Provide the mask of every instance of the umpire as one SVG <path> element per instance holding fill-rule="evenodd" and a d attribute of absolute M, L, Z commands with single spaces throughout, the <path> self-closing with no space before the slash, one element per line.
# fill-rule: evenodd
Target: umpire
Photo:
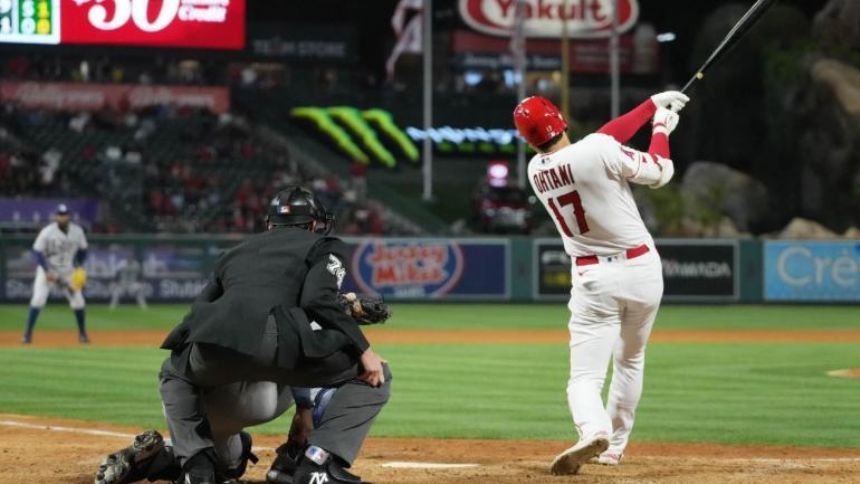
<path fill-rule="evenodd" d="M 337 387 L 318 427 L 313 430 L 294 477 L 294 483 L 325 482 L 360 482 L 360 478 L 344 470 L 352 465 L 373 421 L 389 398 L 391 375 L 386 363 L 373 350 L 354 319 L 346 314 L 336 299 L 345 275 L 343 242 L 318 232 L 329 233 L 334 220 L 307 188 L 295 187 L 279 192 L 269 205 L 266 232 L 252 236 L 219 258 L 212 279 L 196 299 L 189 314 L 169 335 L 161 347 L 172 352 L 162 366 L 160 391 L 175 453 L 181 464 L 186 484 L 213 483 L 222 472 L 200 396 L 208 389 L 240 381 L 269 381 L 296 387 Z"/>

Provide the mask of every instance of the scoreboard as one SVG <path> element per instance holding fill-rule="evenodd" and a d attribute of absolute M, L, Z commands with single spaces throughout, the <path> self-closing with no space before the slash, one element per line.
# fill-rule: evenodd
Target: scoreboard
<path fill-rule="evenodd" d="M 60 31 L 59 0 L 0 0 L 0 42 L 38 44 L 60 44 Z"/>

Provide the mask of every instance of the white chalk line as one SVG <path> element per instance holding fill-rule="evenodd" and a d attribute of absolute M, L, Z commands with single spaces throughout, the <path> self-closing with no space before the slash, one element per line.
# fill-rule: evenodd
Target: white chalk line
<path fill-rule="evenodd" d="M 23 428 L 37 430 L 71 433 L 118 438 L 129 440 L 134 438 L 137 434 L 132 434 L 105 430 L 84 428 L 57 426 L 53 425 L 35 424 L 10 420 L 0 420 L 0 426 Z M 275 451 L 274 447 L 254 446 L 252 450 L 261 451 Z"/>
<path fill-rule="evenodd" d="M 480 467 L 480 464 L 468 464 L 446 463 L 413 462 L 405 461 L 394 461 L 382 464 L 382 467 L 398 469 L 454 469 L 473 468 Z"/>
<path fill-rule="evenodd" d="M 756 463 L 776 465 L 783 465 L 810 463 L 843 463 L 860 462 L 860 456 L 854 457 L 776 458 L 760 458 L 756 457 L 746 458 L 709 459 L 702 457 L 690 457 L 690 461 L 709 460 L 716 460 L 727 463 Z M 0 420 L 0 426 L 23 428 L 27 429 L 80 434 L 127 439 L 133 439 L 135 434 L 90 428 L 81 428 L 29 423 L 12 420 Z M 450 469 L 479 467 L 481 464 L 457 464 L 435 463 L 407 462 L 394 461 L 382 464 L 383 467 L 408 469 Z M 642 456 L 647 460 L 666 460 L 674 458 L 655 456 Z M 273 447 L 261 447 L 255 446 L 253 450 L 262 451 L 274 451 Z"/>

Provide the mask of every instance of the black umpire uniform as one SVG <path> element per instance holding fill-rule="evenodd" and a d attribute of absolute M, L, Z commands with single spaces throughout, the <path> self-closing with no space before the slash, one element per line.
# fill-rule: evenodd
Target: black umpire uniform
<path fill-rule="evenodd" d="M 384 364 L 385 383 L 375 388 L 358 379 L 362 372 L 360 356 L 370 345 L 355 321 L 343 311 L 335 299 L 345 276 L 343 243 L 336 238 L 324 236 L 309 230 L 313 221 L 331 220 L 309 192 L 299 187 L 279 192 L 270 206 L 267 232 L 252 236 L 220 257 L 211 280 L 194 302 L 190 313 L 169 335 L 161 347 L 172 352 L 162 366 L 160 390 L 176 456 L 188 476 L 195 475 L 194 467 L 217 465 L 211 433 L 200 398 L 205 389 L 241 381 L 270 381 L 297 387 L 338 387 L 319 425 L 311 434 L 308 444 L 326 452 L 310 456 L 321 469 L 331 465 L 349 467 L 355 459 L 373 421 L 389 398 L 391 374 Z"/>

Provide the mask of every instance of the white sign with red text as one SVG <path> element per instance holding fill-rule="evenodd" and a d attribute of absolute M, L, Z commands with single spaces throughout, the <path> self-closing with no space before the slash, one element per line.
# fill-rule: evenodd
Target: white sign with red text
<path fill-rule="evenodd" d="M 526 38 L 560 38 L 566 21 L 569 38 L 605 38 L 611 34 L 616 0 L 526 0 L 524 31 Z M 489 35 L 510 37 L 514 29 L 516 5 L 519 0 L 459 0 L 459 8 L 460 14 L 465 23 L 476 31 Z M 624 32 L 632 28 L 638 20 L 640 10 L 638 0 L 618 0 L 619 8 L 619 32 Z"/>

